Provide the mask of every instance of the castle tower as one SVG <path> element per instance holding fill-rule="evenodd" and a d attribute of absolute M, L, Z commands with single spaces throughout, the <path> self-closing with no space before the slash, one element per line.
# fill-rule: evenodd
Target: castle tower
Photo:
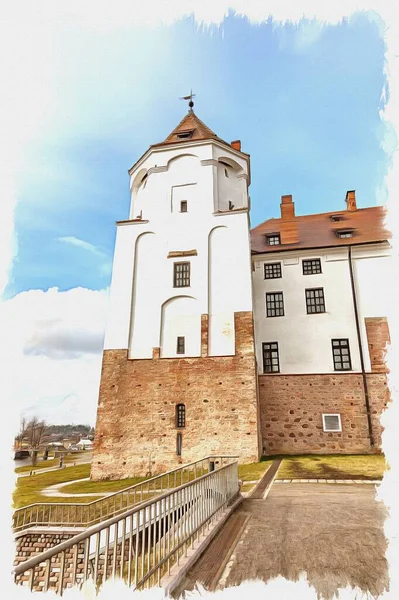
<path fill-rule="evenodd" d="M 165 470 L 210 454 L 234 454 L 246 462 L 258 460 L 260 452 L 256 373 L 253 326 L 248 187 L 250 182 L 249 155 L 242 152 L 239 140 L 228 144 L 216 136 L 196 115 L 191 108 L 188 113 L 163 143 L 152 145 L 129 171 L 131 198 L 129 219 L 118 222 L 110 297 L 110 308 L 105 338 L 92 471 L 93 479 L 120 478 Z"/>

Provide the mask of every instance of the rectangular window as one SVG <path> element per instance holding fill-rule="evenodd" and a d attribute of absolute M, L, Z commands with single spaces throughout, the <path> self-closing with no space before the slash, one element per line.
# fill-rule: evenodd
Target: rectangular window
<path fill-rule="evenodd" d="M 178 263 L 174 263 L 174 287 L 190 287 L 190 262 L 180 262 Z"/>
<path fill-rule="evenodd" d="M 323 432 L 341 432 L 342 428 L 340 414 L 322 414 L 323 426 Z"/>
<path fill-rule="evenodd" d="M 181 201 L 180 204 L 180 212 L 187 212 L 187 201 Z"/>
<path fill-rule="evenodd" d="M 280 245 L 280 234 L 278 233 L 274 233 L 272 234 L 268 234 L 266 235 L 266 239 L 267 245 L 271 245 L 269 246 L 276 245 Z"/>
<path fill-rule="evenodd" d="M 184 354 L 185 352 L 185 338 L 183 337 L 177 337 L 177 348 L 176 353 L 179 354 Z"/>
<path fill-rule="evenodd" d="M 177 405 L 176 406 L 176 427 L 179 428 L 184 428 L 186 423 L 185 414 L 185 405 L 183 404 L 179 404 Z"/>
<path fill-rule="evenodd" d="M 276 263 L 272 263 L 264 264 L 264 278 L 267 279 L 280 278 L 282 277 L 281 264 L 280 262 Z"/>
<path fill-rule="evenodd" d="M 352 238 L 354 234 L 354 230 L 353 229 L 351 230 L 347 229 L 349 230 L 340 230 L 336 231 L 336 233 L 337 237 L 342 238 Z"/>
<path fill-rule="evenodd" d="M 324 313 L 325 311 L 325 305 L 324 292 L 323 288 L 316 288 L 312 289 L 305 289 L 306 304 L 307 314 Z"/>
<path fill-rule="evenodd" d="M 266 317 L 273 317 L 284 316 L 283 292 L 274 292 L 272 293 L 266 293 Z"/>
<path fill-rule="evenodd" d="M 319 259 L 312 259 L 308 260 L 304 260 L 302 261 L 303 273 L 304 275 L 317 274 L 322 273 L 321 266 L 321 260 Z"/>
<path fill-rule="evenodd" d="M 351 362 L 349 346 L 349 339 L 332 339 L 332 347 L 334 366 L 334 370 L 339 371 L 347 371 L 352 369 Z"/>
<path fill-rule="evenodd" d="M 280 372 L 279 359 L 278 342 L 271 342 L 262 344 L 263 364 L 263 369 L 264 373 L 270 373 L 274 372 L 278 373 Z"/>

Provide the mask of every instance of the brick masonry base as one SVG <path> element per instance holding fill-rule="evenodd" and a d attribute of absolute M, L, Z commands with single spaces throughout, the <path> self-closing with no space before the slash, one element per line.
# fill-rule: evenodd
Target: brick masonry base
<path fill-rule="evenodd" d="M 16 554 L 14 562 L 14 567 L 65 541 L 69 540 L 82 531 L 81 529 L 62 531 L 59 527 L 58 531 L 40 531 L 32 530 L 16 535 Z M 76 585 L 72 580 L 74 568 L 75 546 L 65 551 L 64 581 L 67 587 L 72 587 L 72 583 Z M 61 566 L 61 553 L 51 558 L 50 581 L 49 579 L 50 589 L 58 589 L 59 577 Z M 76 576 L 77 583 L 81 583 L 83 579 L 84 567 L 84 541 L 78 544 Z M 38 591 L 42 590 L 45 584 L 46 566 L 43 562 L 35 571 L 33 590 Z M 108 549 L 107 570 L 107 576 L 110 577 L 112 573 L 113 555 L 113 542 Z M 101 579 L 103 577 L 105 564 L 105 552 L 103 548 L 99 555 L 98 574 Z M 121 563 L 122 543 L 118 542 L 116 552 L 116 563 L 117 573 Z M 16 577 L 16 582 L 27 585 L 29 581 L 29 571 Z M 124 556 L 124 563 L 127 565 L 129 544 L 125 543 L 123 548 Z"/>
<path fill-rule="evenodd" d="M 127 359 L 127 350 L 104 350 L 91 476 L 93 480 L 108 479 L 118 479 L 151 473 L 155 474 L 204 457 L 211 454 L 227 454 L 238 455 L 243 462 L 257 461 L 260 456 L 257 401 L 252 312 L 237 312 L 235 316 L 235 332 L 236 352 L 234 356 L 207 357 L 207 315 L 202 315 L 201 322 L 202 356 L 195 358 L 159 358 L 159 349 L 154 349 L 153 359 L 131 360 Z M 175 408 L 177 403 L 184 403 L 186 407 L 186 426 L 180 430 L 176 429 Z M 176 455 L 176 436 L 179 431 L 182 435 L 182 457 Z"/>
<path fill-rule="evenodd" d="M 289 375 L 259 375 L 259 390 L 263 451 L 265 455 L 283 454 L 334 453 L 341 454 L 380 452 L 382 427 L 380 423 L 380 416 L 389 400 L 389 391 L 385 374 L 373 373 L 367 375 L 372 423 L 375 440 L 375 449 L 370 448 L 362 376 L 362 374 L 343 374 Z M 341 414 L 342 432 L 323 432 L 322 421 L 322 413 L 337 413 Z"/>

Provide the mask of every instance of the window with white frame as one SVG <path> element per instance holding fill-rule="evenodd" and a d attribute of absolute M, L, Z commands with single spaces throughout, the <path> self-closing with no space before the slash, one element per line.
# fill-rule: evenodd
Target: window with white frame
<path fill-rule="evenodd" d="M 342 430 L 341 419 L 340 414 L 322 414 L 323 426 L 323 432 L 341 432 Z"/>

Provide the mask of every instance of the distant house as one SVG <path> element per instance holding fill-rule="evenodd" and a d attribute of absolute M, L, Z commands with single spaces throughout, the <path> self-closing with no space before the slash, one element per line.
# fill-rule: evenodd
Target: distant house
<path fill-rule="evenodd" d="M 62 442 L 50 442 L 46 444 L 45 447 L 48 451 L 65 451 L 66 453 L 66 448 Z"/>
<path fill-rule="evenodd" d="M 81 439 L 76 445 L 76 447 L 80 450 L 92 450 L 93 448 L 93 441 L 92 441 L 88 439 Z"/>

